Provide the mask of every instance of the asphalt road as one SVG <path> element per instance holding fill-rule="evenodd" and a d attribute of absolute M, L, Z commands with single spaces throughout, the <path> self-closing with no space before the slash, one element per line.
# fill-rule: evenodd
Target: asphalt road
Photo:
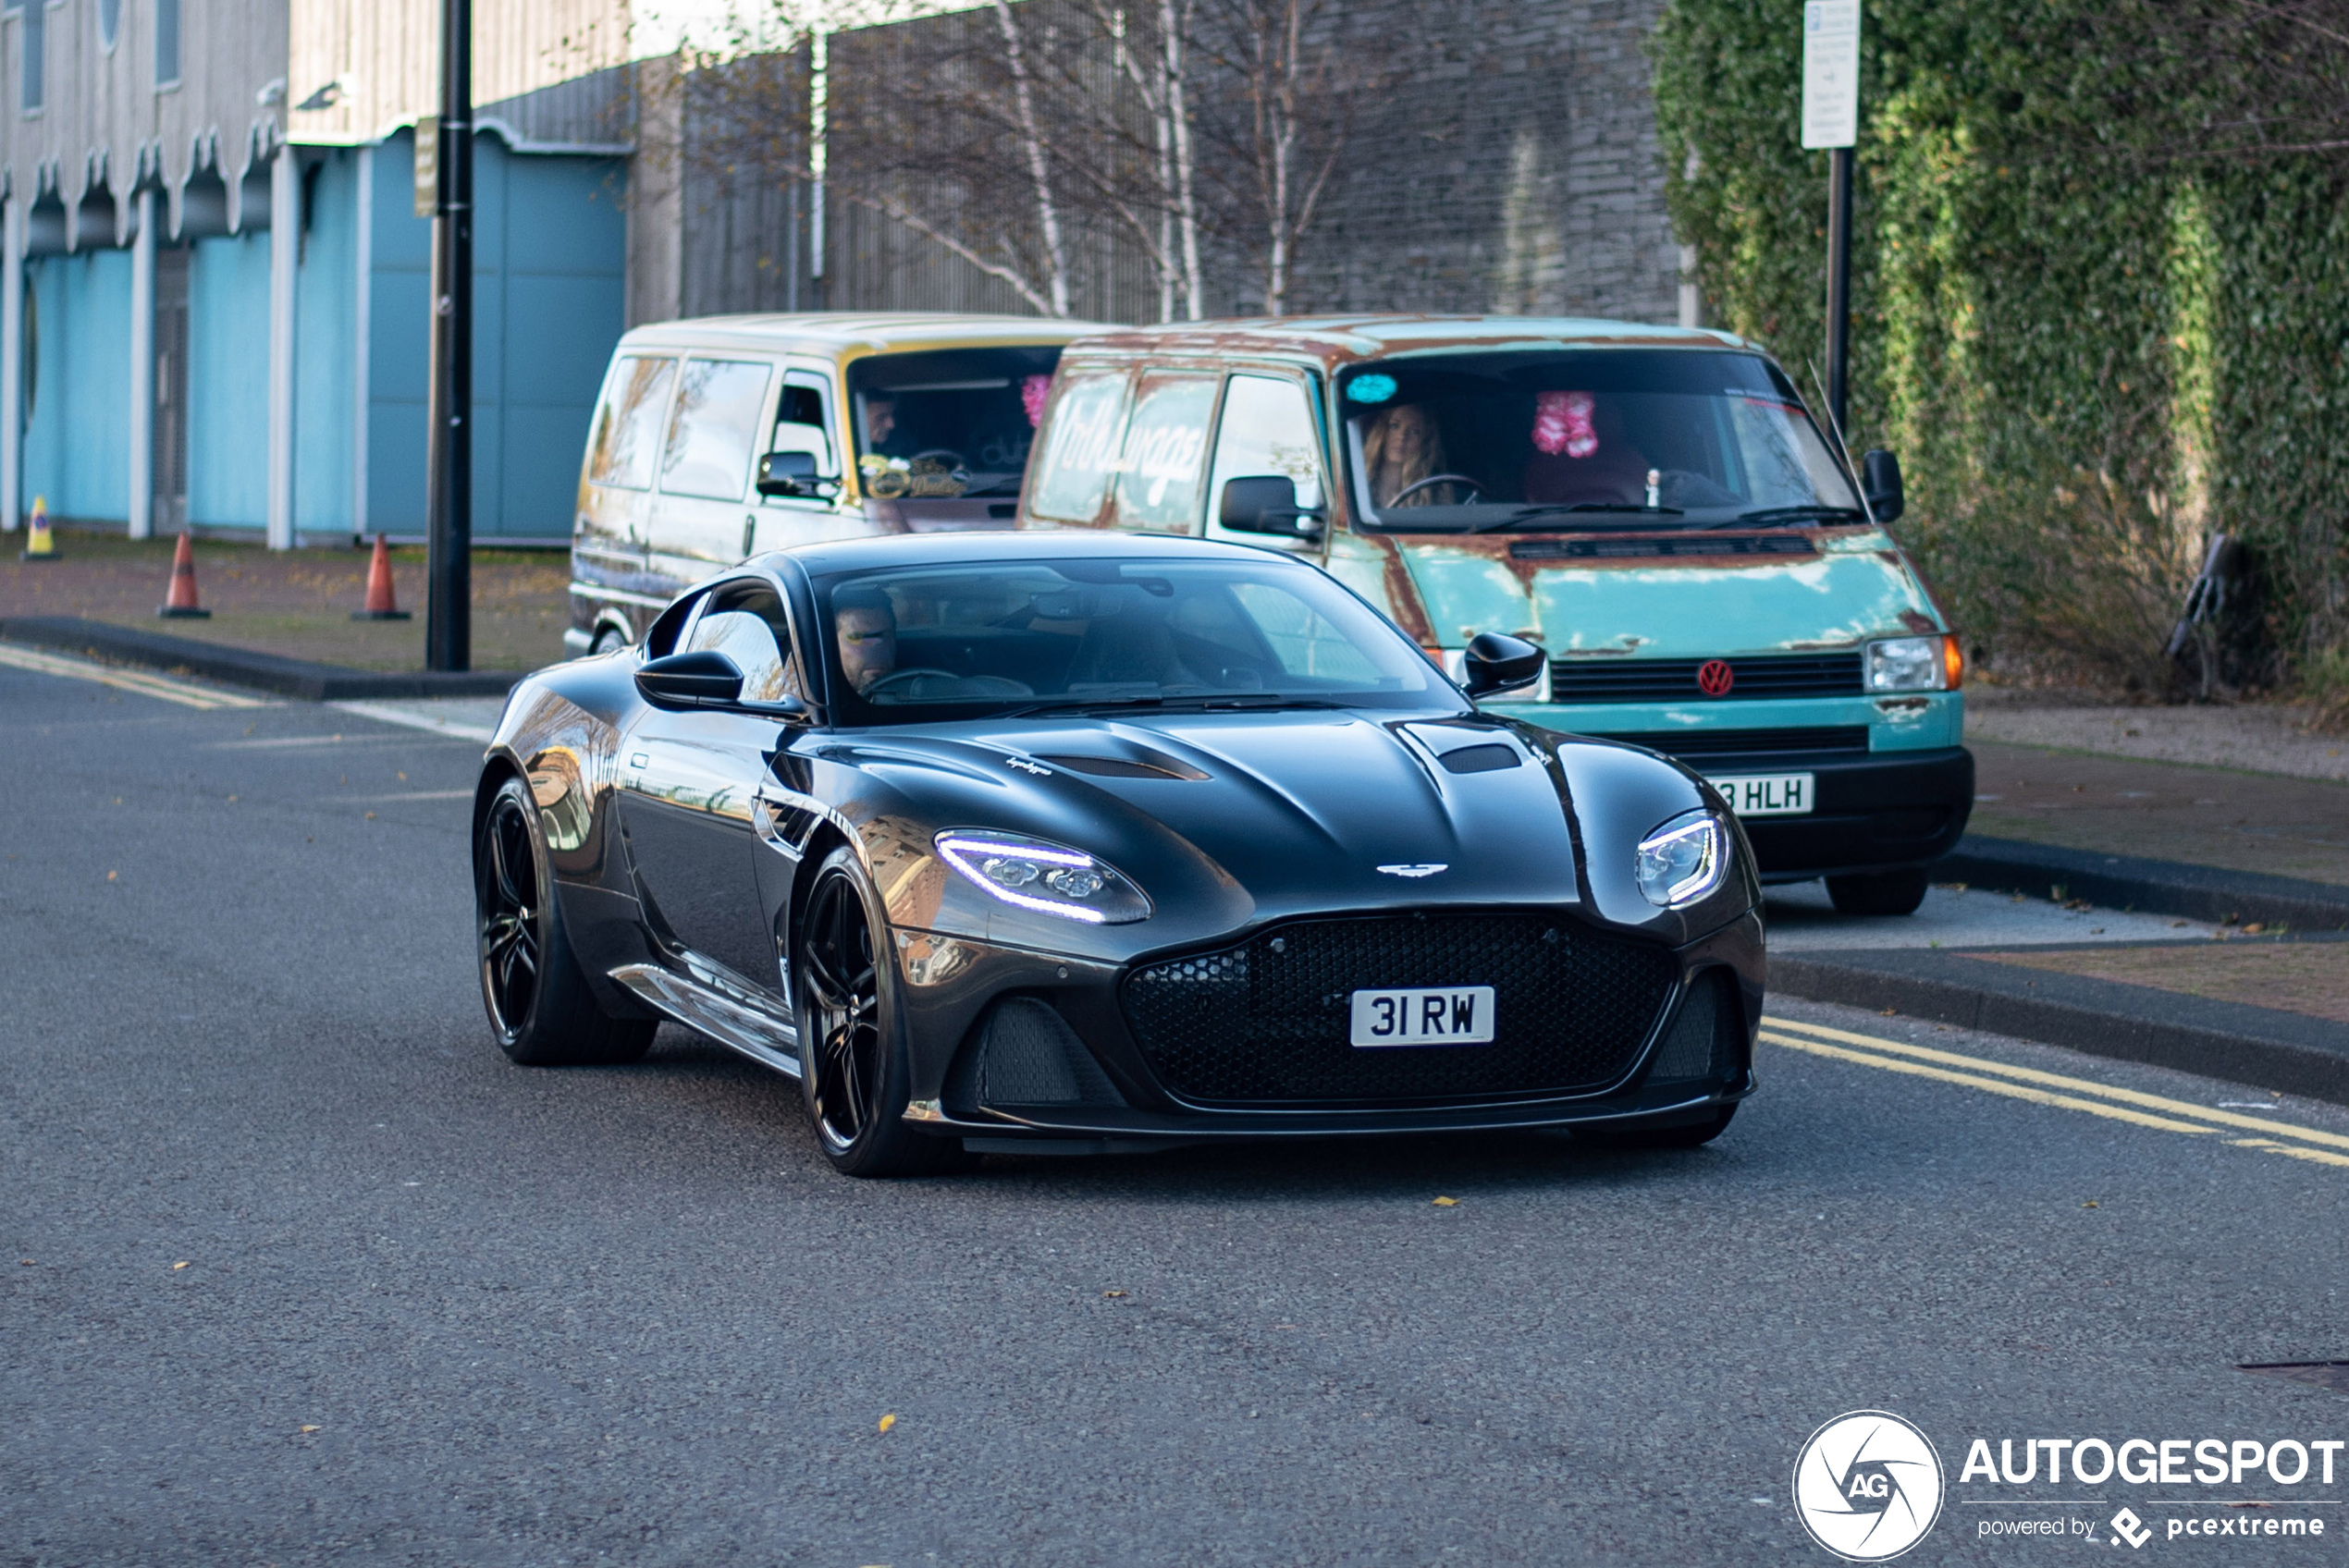
<path fill-rule="evenodd" d="M 1972 1436 L 2349 1437 L 2349 1397 L 2233 1365 L 2349 1356 L 2343 1226 L 2349 1111 L 1905 1021 L 1789 1002 L 1759 1064 L 1765 1087 L 1716 1145 L 1682 1155 L 1620 1155 L 1556 1137 L 1384 1143 L 1107 1159 L 990 1159 L 976 1175 L 899 1184 L 842 1180 L 818 1156 L 791 1085 L 672 1029 L 641 1066 L 561 1072 L 510 1068 L 487 1039 L 472 973 L 464 812 L 477 746 L 318 707 L 203 708 L 45 673 L 0 667 L 0 1562 L 8 1564 L 1284 1564 L 1831 1562 L 1800 1530 L 1788 1493 L 1796 1450 L 1820 1422 L 1862 1406 L 1898 1411 L 1935 1439 L 1953 1501 L 1911 1562 L 2114 1558 L 2105 1540 L 1985 1540 L 1956 1469 Z M 2147 1556 L 2340 1562 L 2348 1464 L 2329 1488 L 2004 1488 L 2004 1496 L 2128 1502 L 2148 1521 L 2244 1496 L 2325 1504 L 2324 1542 L 2154 1542 Z M 2280 1136 L 2146 1108 L 2130 1093 L 2276 1123 Z"/>

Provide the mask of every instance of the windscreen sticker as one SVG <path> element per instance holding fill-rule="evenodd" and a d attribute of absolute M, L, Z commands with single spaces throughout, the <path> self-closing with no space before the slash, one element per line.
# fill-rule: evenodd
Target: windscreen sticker
<path fill-rule="evenodd" d="M 1536 409 L 1531 435 L 1532 445 L 1543 454 L 1554 456 L 1563 453 L 1573 459 L 1585 459 L 1596 453 L 1600 444 L 1592 421 L 1595 399 L 1586 391 L 1548 391 L 1536 394 Z"/>
<path fill-rule="evenodd" d="M 1393 376 L 1381 374 L 1367 374 L 1355 377 L 1348 385 L 1347 395 L 1349 401 L 1366 404 L 1384 403 L 1396 394 L 1397 384 Z"/>

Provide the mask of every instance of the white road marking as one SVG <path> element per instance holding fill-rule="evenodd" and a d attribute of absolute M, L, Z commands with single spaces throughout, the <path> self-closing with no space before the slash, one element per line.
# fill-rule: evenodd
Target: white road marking
<path fill-rule="evenodd" d="M 453 711 L 436 707 L 434 699 L 413 701 L 369 700 L 341 702 L 329 704 L 340 710 L 386 723 L 486 744 L 494 738 L 498 715 L 490 714 L 486 723 L 481 720 L 486 706 L 482 700 L 471 699 L 442 700 L 462 704 Z M 490 699 L 501 705 L 504 699 Z"/>

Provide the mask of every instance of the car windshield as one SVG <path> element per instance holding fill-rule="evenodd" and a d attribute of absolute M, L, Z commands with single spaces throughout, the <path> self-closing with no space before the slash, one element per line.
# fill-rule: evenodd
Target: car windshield
<path fill-rule="evenodd" d="M 866 493 L 881 499 L 948 499 L 967 496 L 1016 497 L 1060 347 L 1046 345 L 875 355 L 853 361 L 847 370 L 859 470 Z"/>
<path fill-rule="evenodd" d="M 1584 531 L 1866 521 L 1848 478 L 1782 373 L 1758 354 L 1721 351 L 1596 349 L 1564 352 L 1488 352 L 1377 361 L 1344 375 L 1339 388 L 1357 510 L 1368 527 L 1398 532 Z"/>
<path fill-rule="evenodd" d="M 907 723 L 990 714 L 1117 708 L 1379 707 L 1465 711 L 1466 702 L 1395 628 L 1315 569 L 1280 560 L 1080 558 L 953 564 L 847 574 L 818 582 L 836 721 L 847 725 Z"/>

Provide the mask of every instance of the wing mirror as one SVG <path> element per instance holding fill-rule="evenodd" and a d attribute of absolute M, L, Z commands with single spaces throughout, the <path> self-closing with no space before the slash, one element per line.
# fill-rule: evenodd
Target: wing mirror
<path fill-rule="evenodd" d="M 1472 700 L 1527 686 L 1539 680 L 1547 656 L 1543 649 L 1522 639 L 1495 632 L 1482 632 L 1470 640 L 1465 652 L 1464 688 Z"/>
<path fill-rule="evenodd" d="M 1862 464 L 1862 489 L 1869 508 L 1877 523 L 1888 523 L 1897 521 L 1904 511 L 1904 492 L 1900 468 L 1896 454 L 1887 449 L 1871 449 L 1863 454 Z"/>
<path fill-rule="evenodd" d="M 1303 508 L 1298 505 L 1294 479 L 1284 475 L 1236 478 L 1225 483 L 1218 513 L 1221 525 L 1230 531 L 1309 539 L 1320 538 L 1325 525 L 1326 508 Z"/>
<path fill-rule="evenodd" d="M 701 709 L 734 712 L 776 719 L 786 723 L 812 721 L 814 709 L 803 699 L 790 693 L 771 702 L 746 702 L 741 699 L 743 678 L 739 667 L 728 656 L 712 649 L 670 655 L 646 661 L 635 671 L 634 681 L 641 697 L 652 706 L 668 710 Z"/>
<path fill-rule="evenodd" d="M 784 450 L 767 453 L 760 459 L 756 484 L 756 491 L 761 496 L 806 497 L 820 496 L 824 488 L 837 482 L 819 474 L 817 454 L 802 450 Z"/>

